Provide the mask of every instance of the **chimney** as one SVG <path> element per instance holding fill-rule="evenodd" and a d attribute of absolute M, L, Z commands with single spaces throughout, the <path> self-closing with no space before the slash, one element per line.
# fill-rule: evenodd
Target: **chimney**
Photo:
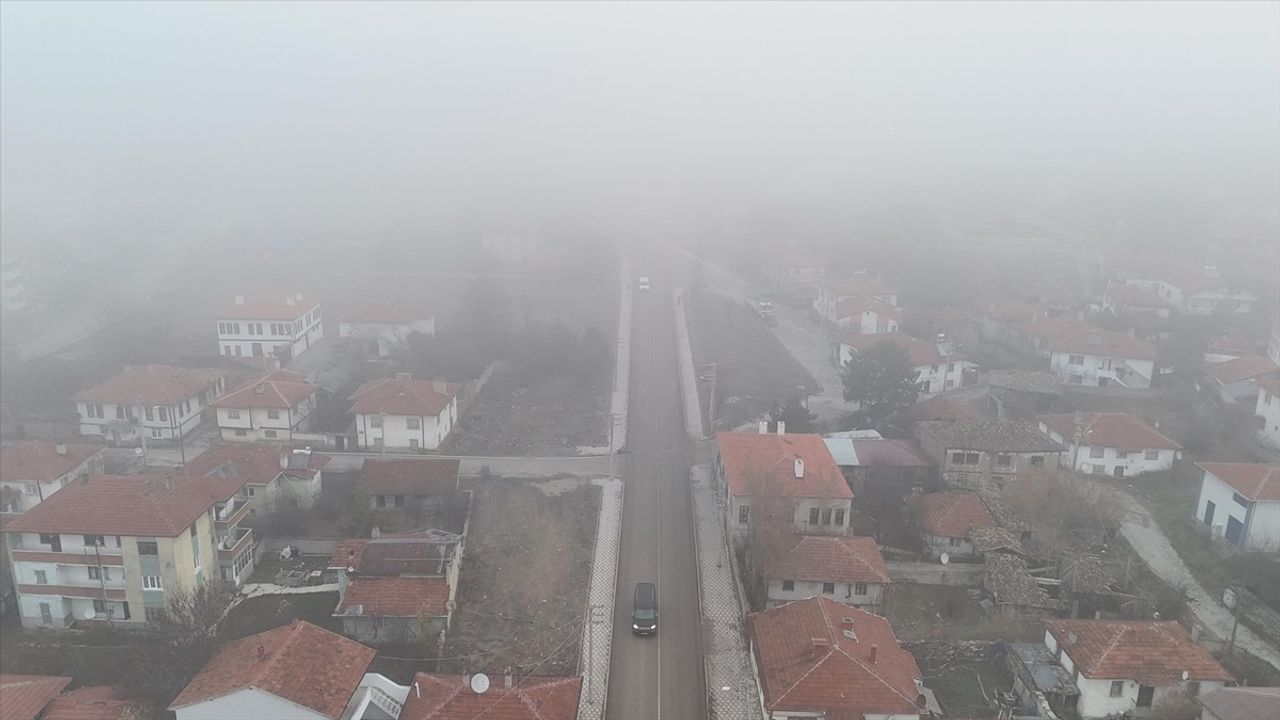
<path fill-rule="evenodd" d="M 265 392 L 265 385 L 262 383 L 257 383 L 254 388 L 254 393 L 258 395 L 263 395 Z"/>
<path fill-rule="evenodd" d="M 398 372 L 394 375 L 396 380 L 412 380 L 412 374 L 405 372 Z"/>
<path fill-rule="evenodd" d="M 804 478 L 804 461 L 800 458 L 795 458 L 793 463 L 794 471 L 794 475 L 796 479 L 800 479 Z"/>
<path fill-rule="evenodd" d="M 55 452 L 59 455 L 67 455 L 67 447 L 65 443 L 57 443 L 55 446 Z"/>
<path fill-rule="evenodd" d="M 816 637 L 810 637 L 811 647 L 811 654 L 813 659 L 817 659 L 830 648 L 830 641 L 828 638 Z"/>
<path fill-rule="evenodd" d="M 779 420 L 777 423 L 777 435 L 785 435 L 785 421 Z"/>
<path fill-rule="evenodd" d="M 1068 632 L 1066 639 L 1066 646 L 1072 646 L 1077 642 L 1077 637 L 1076 633 L 1072 632 Z"/>
<path fill-rule="evenodd" d="M 870 663 L 875 664 L 877 660 L 878 646 L 873 643 L 870 647 L 870 652 L 869 659 Z"/>
<path fill-rule="evenodd" d="M 257 660 L 261 661 L 265 659 L 265 649 L 263 645 L 258 645 L 256 649 Z"/>
<path fill-rule="evenodd" d="M 416 697 L 419 698 L 421 697 L 420 688 L 419 682 L 415 681 L 414 684 L 414 688 Z"/>
<path fill-rule="evenodd" d="M 166 490 L 171 492 L 173 489 L 173 476 L 170 474 L 166 474 L 165 479 L 165 486 Z"/>
<path fill-rule="evenodd" d="M 508 665 L 504 673 L 504 687 L 509 690 L 513 684 L 513 678 L 511 669 Z"/>
<path fill-rule="evenodd" d="M 245 297 L 242 295 L 237 295 L 233 297 L 234 305 L 243 305 L 245 301 Z"/>
<path fill-rule="evenodd" d="M 376 539 L 381 538 L 381 531 L 379 525 L 374 525 L 371 530 L 370 534 L 371 538 Z"/>
<path fill-rule="evenodd" d="M 447 383 L 442 380 L 434 380 L 432 383 L 433 391 L 439 394 L 447 394 Z"/>
<path fill-rule="evenodd" d="M 286 300 L 286 304 L 291 307 L 295 306 L 295 299 L 292 297 L 288 297 L 284 300 Z"/>
<path fill-rule="evenodd" d="M 763 435 L 768 433 L 768 421 L 759 421 L 758 426 L 758 433 Z"/>

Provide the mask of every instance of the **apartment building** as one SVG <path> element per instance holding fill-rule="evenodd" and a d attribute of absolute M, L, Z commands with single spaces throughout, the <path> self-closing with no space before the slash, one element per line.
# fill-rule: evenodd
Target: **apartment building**
<path fill-rule="evenodd" d="M 240 525 L 249 512 L 241 478 L 142 475 L 130 476 L 99 475 L 76 481 L 4 526 L 23 627 L 66 627 L 75 622 L 102 620 L 139 625 L 161 617 L 170 594 L 216 580 L 239 584 L 253 571 L 253 530 Z"/>
<path fill-rule="evenodd" d="M 320 303 L 316 301 L 304 301 L 302 293 L 281 299 L 261 298 L 248 301 L 242 296 L 235 296 L 233 305 L 221 311 L 216 317 L 219 353 L 223 355 L 256 357 L 273 356 L 285 363 L 304 352 L 323 337 L 323 329 Z"/>
<path fill-rule="evenodd" d="M 113 443 L 141 440 L 176 441 L 189 435 L 201 426 L 204 408 L 225 390 L 225 375 L 222 370 L 185 368 L 154 364 L 127 367 L 120 373 L 72 397 L 79 415 L 80 435 L 102 437 Z"/>

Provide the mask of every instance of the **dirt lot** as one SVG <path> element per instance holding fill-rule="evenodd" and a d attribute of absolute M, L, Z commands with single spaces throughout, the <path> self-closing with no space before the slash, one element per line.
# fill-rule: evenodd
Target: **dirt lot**
<path fill-rule="evenodd" d="M 493 375 L 483 388 L 472 405 L 463 413 L 458 427 L 447 444 L 447 450 L 461 454 L 505 456 L 510 455 L 559 455 L 575 453 L 581 446 L 605 446 L 611 387 L 608 376 L 597 377 L 589 384 L 573 376 L 534 377 L 531 373 L 509 370 Z"/>
<path fill-rule="evenodd" d="M 999 638 L 1009 642 L 1032 641 L 1043 635 L 1043 627 L 1037 622 L 1013 620 L 997 616 L 987 617 L 975 600 L 970 598 L 966 588 L 904 583 L 887 586 L 880 614 L 890 620 L 896 636 L 901 640 L 991 640 Z"/>
<path fill-rule="evenodd" d="M 540 674 L 573 673 L 577 672 L 581 625 L 590 573 L 600 495 L 597 487 L 569 479 L 539 484 L 518 484 L 496 479 L 477 486 L 471 527 L 461 571 L 458 604 L 441 663 L 442 672 L 499 672 L 509 665 Z"/>
<path fill-rule="evenodd" d="M 223 643 L 287 624 L 296 619 L 302 619 L 335 632 L 341 632 L 341 621 L 331 616 L 338 603 L 338 593 L 334 592 L 313 593 L 256 597 L 243 601 L 229 612 L 219 630 L 219 637 Z"/>
<path fill-rule="evenodd" d="M 750 308 L 719 295 L 703 291 L 691 296 L 691 340 L 696 364 L 715 363 L 717 367 L 716 429 L 730 429 L 752 421 L 766 414 L 776 406 L 801 396 L 800 386 L 806 387 L 808 393 L 817 392 L 817 383 L 776 338 Z M 699 383 L 701 404 L 705 412 L 708 388 L 705 383 Z"/>

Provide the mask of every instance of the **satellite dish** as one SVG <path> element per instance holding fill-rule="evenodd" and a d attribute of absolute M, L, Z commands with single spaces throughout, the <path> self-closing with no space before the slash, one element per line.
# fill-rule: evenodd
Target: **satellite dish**
<path fill-rule="evenodd" d="M 470 686 L 472 691 L 478 695 L 483 694 L 490 688 L 490 679 L 485 673 L 478 673 L 471 678 Z"/>
<path fill-rule="evenodd" d="M 144 451 L 141 447 L 138 447 L 134 448 L 134 455 L 138 457 L 142 457 L 144 455 Z"/>
<path fill-rule="evenodd" d="M 94 609 L 90 608 L 84 611 L 83 616 L 84 620 L 92 620 L 96 618 L 96 613 Z"/>
<path fill-rule="evenodd" d="M 940 555 L 939 560 L 942 565 L 947 565 L 950 560 L 949 554 L 945 552 Z"/>
<path fill-rule="evenodd" d="M 1185 681 L 1189 678 L 1189 671 L 1185 670 L 1181 672 L 1181 678 L 1184 682 Z"/>
<path fill-rule="evenodd" d="M 1237 602 L 1237 596 L 1234 590 L 1230 588 L 1228 588 L 1223 591 L 1222 601 L 1224 606 L 1231 610 L 1235 609 Z"/>

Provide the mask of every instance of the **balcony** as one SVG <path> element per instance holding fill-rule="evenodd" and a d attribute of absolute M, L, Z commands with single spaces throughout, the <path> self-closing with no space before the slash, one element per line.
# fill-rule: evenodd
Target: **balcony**
<path fill-rule="evenodd" d="M 246 498 L 236 497 L 221 507 L 215 509 L 215 526 L 221 528 L 234 527 L 248 515 L 249 511 L 249 504 Z"/>
<path fill-rule="evenodd" d="M 106 588 L 105 591 L 97 585 L 89 586 L 42 584 L 18 584 L 17 588 L 18 594 L 31 595 L 42 595 L 94 599 L 102 599 L 123 601 L 127 599 L 125 588 Z"/>
<path fill-rule="evenodd" d="M 123 566 L 123 559 L 119 548 L 111 548 L 111 554 L 107 553 L 107 548 L 100 548 L 97 554 L 87 549 L 83 552 L 65 552 L 21 550 L 15 549 L 10 552 L 15 563 L 24 561 L 83 566 Z"/>
<path fill-rule="evenodd" d="M 253 531 L 249 528 L 236 528 L 235 530 L 220 539 L 217 544 L 219 560 L 233 560 L 247 547 L 253 543 Z"/>

